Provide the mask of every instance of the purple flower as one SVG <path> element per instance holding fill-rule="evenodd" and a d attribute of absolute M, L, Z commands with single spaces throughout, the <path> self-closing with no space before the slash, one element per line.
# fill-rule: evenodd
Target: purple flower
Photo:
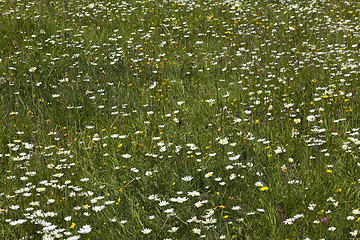
<path fill-rule="evenodd" d="M 322 217 L 324 218 L 321 218 L 321 223 L 327 223 L 328 222 L 326 217 Z"/>

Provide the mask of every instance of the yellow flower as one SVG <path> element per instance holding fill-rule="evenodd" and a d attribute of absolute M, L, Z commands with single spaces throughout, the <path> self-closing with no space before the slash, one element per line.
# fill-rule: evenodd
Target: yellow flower
<path fill-rule="evenodd" d="M 269 189 L 267 186 L 265 186 L 261 188 L 260 187 L 260 191 L 265 191 Z"/>
<path fill-rule="evenodd" d="M 77 224 L 73 222 L 70 227 L 71 229 L 75 229 L 74 228 L 76 225 Z"/>

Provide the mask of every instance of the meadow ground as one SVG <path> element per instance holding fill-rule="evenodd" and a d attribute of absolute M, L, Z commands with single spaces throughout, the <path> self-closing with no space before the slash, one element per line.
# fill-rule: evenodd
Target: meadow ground
<path fill-rule="evenodd" d="M 283 0 L 203 1 L 187 0 L 61 1 L 39 0 L 30 1 L 0 0 L 0 209 L 0 238 L 5 240 L 22 239 L 110 239 L 356 239 L 360 228 L 359 92 L 360 60 L 360 1 Z"/>

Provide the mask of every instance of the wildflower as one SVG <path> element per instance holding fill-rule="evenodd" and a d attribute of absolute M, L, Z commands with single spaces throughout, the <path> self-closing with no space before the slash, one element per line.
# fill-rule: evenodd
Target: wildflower
<path fill-rule="evenodd" d="M 351 236 L 352 236 L 356 237 L 358 233 L 358 230 L 354 230 L 353 232 L 350 232 Z"/>
<path fill-rule="evenodd" d="M 28 220 L 22 219 L 16 221 L 12 221 L 11 220 L 10 225 L 15 226 L 15 225 L 19 225 L 27 221 Z"/>
<path fill-rule="evenodd" d="M 315 116 L 313 115 L 309 115 L 308 117 L 307 115 L 307 119 L 310 123 L 311 122 L 315 120 Z"/>
<path fill-rule="evenodd" d="M 208 178 L 212 176 L 213 174 L 213 172 L 210 172 L 206 174 L 205 177 Z"/>
<path fill-rule="evenodd" d="M 215 99 L 208 99 L 210 100 L 206 100 L 204 101 L 210 104 L 208 105 L 211 105 L 215 103 Z"/>
<path fill-rule="evenodd" d="M 285 225 L 289 225 L 293 224 L 294 219 L 290 218 L 288 219 L 287 219 L 284 221 L 283 221 Z"/>
<path fill-rule="evenodd" d="M 38 68 L 34 67 L 31 67 L 29 70 L 29 72 L 36 72 L 34 71 Z"/>
<path fill-rule="evenodd" d="M 11 208 L 9 209 L 16 210 L 20 208 L 21 207 L 17 205 L 13 205 L 8 207 Z"/>
<path fill-rule="evenodd" d="M 153 229 L 146 228 L 140 231 L 144 234 L 149 234 L 152 230 Z"/>
<path fill-rule="evenodd" d="M 159 204 L 159 206 L 165 206 L 169 204 L 169 202 L 165 201 L 160 201 Z"/>
<path fill-rule="evenodd" d="M 76 236 L 72 236 L 66 239 L 67 240 L 76 240 L 80 239 L 80 235 L 74 235 Z"/>
<path fill-rule="evenodd" d="M 158 196 L 155 194 L 156 195 L 151 195 L 147 198 L 150 200 L 159 200 Z"/>
<path fill-rule="evenodd" d="M 197 228 L 195 228 L 191 230 L 194 232 L 192 233 L 199 234 L 201 233 L 201 230 Z"/>
<path fill-rule="evenodd" d="M 336 227 L 329 227 L 328 230 L 331 231 L 335 231 L 336 229 Z"/>
<path fill-rule="evenodd" d="M 225 139 L 220 139 L 219 142 L 220 144 L 224 145 L 228 144 L 228 138 L 223 138 Z"/>
<path fill-rule="evenodd" d="M 74 229 L 76 225 L 77 224 L 73 222 L 69 228 L 72 229 Z"/>
<path fill-rule="evenodd" d="M 191 176 L 186 176 L 182 178 L 182 180 L 186 181 L 190 181 L 194 178 Z"/>
<path fill-rule="evenodd" d="M 177 231 L 178 229 L 178 227 L 173 227 L 167 231 L 170 233 L 173 233 Z"/>
<path fill-rule="evenodd" d="M 198 203 L 197 201 L 194 205 L 198 208 L 202 206 L 203 204 L 200 200 Z"/>
<path fill-rule="evenodd" d="M 168 213 L 173 213 L 174 211 L 174 209 L 172 208 L 168 209 L 167 209 L 163 212 Z"/>
<path fill-rule="evenodd" d="M 60 178 L 61 177 L 65 174 L 63 173 L 59 173 L 55 174 L 52 176 L 56 177 Z"/>
<path fill-rule="evenodd" d="M 316 204 L 311 204 L 313 203 L 309 204 L 308 210 L 309 209 L 310 210 L 314 210 L 314 209 L 316 206 Z"/>
<path fill-rule="evenodd" d="M 260 191 L 267 191 L 269 188 L 267 186 L 263 186 L 265 187 L 260 188 Z"/>
<path fill-rule="evenodd" d="M 195 216 L 190 219 L 186 221 L 189 223 L 196 222 L 198 222 L 197 217 Z"/>
<path fill-rule="evenodd" d="M 34 202 L 30 202 L 29 205 L 35 206 L 39 206 L 39 202 L 37 201 L 32 201 Z"/>
<path fill-rule="evenodd" d="M 360 210 L 359 209 L 355 209 L 351 212 L 356 215 L 360 214 Z"/>
<path fill-rule="evenodd" d="M 102 205 L 100 206 L 95 206 L 91 208 L 96 212 L 98 212 L 104 209 L 104 206 Z"/>
<path fill-rule="evenodd" d="M 84 226 L 77 231 L 77 232 L 82 234 L 86 234 L 90 232 L 92 231 L 90 230 L 92 230 L 90 225 L 84 225 Z"/>
<path fill-rule="evenodd" d="M 196 196 L 200 196 L 200 193 L 196 191 L 191 191 L 193 192 L 188 192 L 189 197 L 190 196 L 194 196 L 192 197 Z"/>

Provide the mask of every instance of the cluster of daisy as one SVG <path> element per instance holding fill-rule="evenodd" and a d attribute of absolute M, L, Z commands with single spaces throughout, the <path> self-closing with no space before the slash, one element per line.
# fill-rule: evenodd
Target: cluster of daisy
<path fill-rule="evenodd" d="M 0 131 L 3 136 L 0 157 L 3 168 L 0 215 L 9 236 L 21 238 L 66 239 L 94 238 L 98 234 L 110 234 L 108 238 L 157 238 L 173 239 L 183 236 L 226 239 L 238 234 L 267 235 L 274 221 L 290 229 L 292 224 L 304 230 L 304 236 L 320 231 L 310 229 L 326 225 L 326 235 L 339 234 L 341 228 L 351 229 L 350 236 L 357 237 L 356 224 L 359 212 L 351 189 L 357 188 L 355 176 L 358 172 L 359 131 L 357 115 L 359 62 L 359 16 L 352 2 L 337 4 L 321 1 L 267 3 L 229 0 L 217 1 L 172 0 L 168 1 L 124 1 L 67 2 L 0 2 L 0 7 L 6 32 L 0 43 L 5 50 L 0 54 L 0 80 L 2 101 L 4 127 Z M 347 216 L 336 209 L 343 204 L 352 212 Z M 279 216 L 268 217 L 278 209 L 278 204 L 282 205 Z M 349 199 L 344 202 L 344 191 Z"/>

